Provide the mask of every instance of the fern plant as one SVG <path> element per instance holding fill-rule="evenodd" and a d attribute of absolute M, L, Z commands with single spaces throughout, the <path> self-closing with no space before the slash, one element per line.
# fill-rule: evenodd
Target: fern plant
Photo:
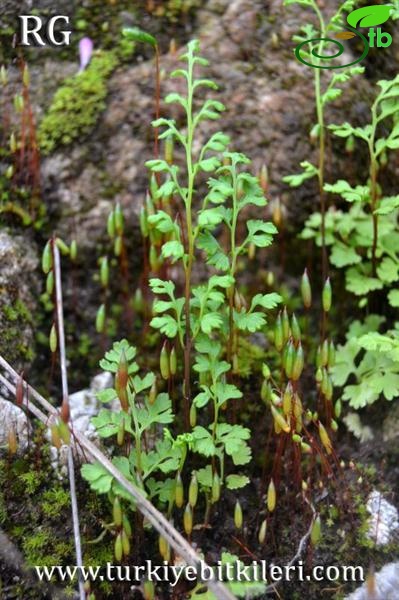
<path fill-rule="evenodd" d="M 173 120 L 162 118 L 152 124 L 163 129 L 159 139 L 173 140 L 182 146 L 186 163 L 181 167 L 160 159 L 149 161 L 146 166 L 154 173 L 163 173 L 165 180 L 155 192 L 156 198 L 176 197 L 184 210 L 184 227 L 163 209 L 148 215 L 148 225 L 169 238 L 161 247 L 162 257 L 182 266 L 184 274 L 184 296 L 176 298 L 173 282 L 160 283 L 158 279 L 149 281 L 154 293 L 166 295 L 169 300 L 155 302 L 154 309 L 157 315 L 150 324 L 171 339 L 178 338 L 184 354 L 184 387 L 186 426 L 191 394 L 191 352 L 198 338 L 217 333 L 228 342 L 230 359 L 234 351 L 234 330 L 255 332 L 265 325 L 264 312 L 254 309 L 273 309 L 280 300 L 277 295 L 256 295 L 249 309 L 233 304 L 237 289 L 236 280 L 237 258 L 247 252 L 250 244 L 260 247 L 269 246 L 276 231 L 273 223 L 250 219 L 247 223 L 247 234 L 242 241 L 237 238 L 237 224 L 240 213 L 248 205 L 265 206 L 266 202 L 256 177 L 240 169 L 250 162 L 243 154 L 227 152 L 228 137 L 217 131 L 196 151 L 198 127 L 203 120 L 217 120 L 225 107 L 218 101 L 208 98 L 197 106 L 196 98 L 197 90 L 202 87 L 216 89 L 216 84 L 208 79 L 196 79 L 194 71 L 197 65 L 206 65 L 207 61 L 198 55 L 198 42 L 194 41 L 189 43 L 187 53 L 180 58 L 187 63 L 187 69 L 177 69 L 171 76 L 185 79 L 186 95 L 171 93 L 166 98 L 166 103 L 178 103 L 185 112 L 185 127 L 179 130 Z M 208 264 L 214 267 L 221 274 L 211 276 L 207 285 L 192 287 L 192 274 L 198 250 L 203 250 Z M 208 179 L 209 190 L 199 202 L 194 215 L 193 208 L 200 177 L 203 173 L 216 175 Z M 221 225 L 229 231 L 230 247 L 226 253 L 212 232 Z"/>
<path fill-rule="evenodd" d="M 229 454 L 236 465 L 242 465 L 250 461 L 250 451 L 246 441 L 250 436 L 249 430 L 240 426 L 220 422 L 220 411 L 232 400 L 243 396 L 235 384 L 227 382 L 233 365 L 238 366 L 238 336 L 262 330 L 266 323 L 264 311 L 275 308 L 282 298 L 276 293 L 254 295 L 247 307 L 240 294 L 237 279 L 237 259 L 247 253 L 250 244 L 263 248 L 270 245 L 276 230 L 274 224 L 258 219 L 250 219 L 246 221 L 247 230 L 242 239 L 238 236 L 237 225 L 242 212 L 247 206 L 265 207 L 266 200 L 256 177 L 245 170 L 250 162 L 243 154 L 227 151 L 228 137 L 218 131 L 200 146 L 197 141 L 198 127 L 203 120 L 217 120 L 225 107 L 215 99 L 197 100 L 197 90 L 204 87 L 214 90 L 217 86 L 212 80 L 195 77 L 196 66 L 206 66 L 207 61 L 198 55 L 198 41 L 189 42 L 187 52 L 181 57 L 187 68 L 174 71 L 171 76 L 183 79 L 186 86 L 185 96 L 173 92 L 166 97 L 166 103 L 177 103 L 184 109 L 185 125 L 179 129 L 173 120 L 162 118 L 153 123 L 154 127 L 163 128 L 159 138 L 182 145 L 184 160 L 182 167 L 160 158 L 146 164 L 153 173 L 164 175 L 154 192 L 155 200 L 173 198 L 173 202 L 163 200 L 162 207 L 153 206 L 144 216 L 147 228 L 158 232 L 158 236 L 166 236 L 161 246 L 162 259 L 181 266 L 184 280 L 184 295 L 179 295 L 175 282 L 157 277 L 150 279 L 150 286 L 156 297 L 153 307 L 155 315 L 150 324 L 182 351 L 184 366 L 184 403 L 185 427 L 192 426 L 192 450 L 212 459 L 211 472 L 218 477 L 223 485 L 225 474 L 224 456 Z M 210 274 L 206 283 L 193 285 L 192 278 L 198 255 L 202 251 L 210 268 Z M 196 425 L 196 412 L 205 408 L 208 403 L 212 405 L 213 420 L 208 427 Z M 215 233 L 223 228 L 227 232 L 229 243 L 226 249 L 222 247 Z M 195 396 L 191 392 L 191 382 L 193 371 L 199 374 L 200 390 Z M 199 198 L 198 187 L 204 173 L 208 178 L 208 192 Z M 230 486 L 246 483 L 248 478 L 226 479 Z M 182 209 L 182 219 L 173 218 L 173 203 Z M 212 487 L 206 484 L 207 475 L 203 473 L 202 482 L 205 488 Z M 196 357 L 192 365 L 192 353 Z"/>
<path fill-rule="evenodd" d="M 151 498 L 159 498 L 161 502 L 172 503 L 174 491 L 174 478 L 162 479 L 162 485 L 157 485 L 157 476 L 176 472 L 184 456 L 182 447 L 172 443 L 170 437 L 159 434 L 158 428 L 173 423 L 173 417 L 171 399 L 167 393 L 157 393 L 156 388 L 155 376 L 151 371 L 140 377 L 139 367 L 136 361 L 136 349 L 125 340 L 114 343 L 113 347 L 100 362 L 100 367 L 114 375 L 114 386 L 98 392 L 97 396 L 100 401 L 108 405 L 116 401 L 120 403 L 120 411 L 104 407 L 92 421 L 100 438 L 105 439 L 112 438 L 122 451 L 113 458 L 114 465 L 133 483 Z M 115 557 L 119 557 L 119 548 L 123 540 L 130 538 L 131 532 L 128 516 L 130 510 L 134 509 L 131 498 L 104 468 L 98 463 L 82 465 L 82 475 L 98 493 L 107 493 L 113 507 L 114 521 L 109 527 L 115 534 Z M 129 544 L 125 540 L 124 555 L 129 554 Z M 124 516 L 117 517 L 115 511 Z M 124 499 L 126 505 L 121 508 Z"/>
<path fill-rule="evenodd" d="M 399 294 L 396 288 L 399 277 L 399 234 L 397 225 L 399 201 L 399 196 L 384 196 L 379 176 L 388 159 L 388 153 L 399 148 L 399 123 L 397 116 L 399 101 L 399 76 L 391 80 L 378 82 L 379 91 L 371 108 L 371 122 L 362 127 L 355 127 L 346 122 L 341 125 L 331 125 L 330 128 L 336 136 L 364 142 L 367 147 L 369 157 L 368 178 L 365 183 L 353 186 L 348 181 L 340 179 L 333 184 L 325 184 L 324 189 L 328 192 L 340 196 L 350 207 L 347 212 L 331 208 L 326 215 L 326 245 L 331 248 L 330 259 L 334 266 L 345 271 L 345 288 L 358 298 L 359 308 L 365 307 L 376 291 L 384 292 L 392 308 L 399 306 Z M 355 409 L 372 403 L 381 395 L 390 400 L 399 392 L 396 367 L 392 361 L 391 344 L 395 344 L 397 329 L 389 329 L 383 337 L 387 343 L 382 344 L 379 329 L 386 318 L 371 314 L 362 325 L 358 322 L 349 327 L 346 343 L 338 348 L 337 363 L 333 375 L 335 385 L 344 386 L 343 398 Z M 319 232 L 321 215 L 315 212 L 308 220 L 302 233 L 304 239 L 314 238 L 319 246 L 322 242 Z"/>
<path fill-rule="evenodd" d="M 222 413 L 228 403 L 244 395 L 229 377 L 233 366 L 238 370 L 238 338 L 263 329 L 266 324 L 265 311 L 275 308 L 281 300 L 277 293 L 255 294 L 248 307 L 239 289 L 237 279 L 237 261 L 252 246 L 264 248 L 270 245 L 276 230 L 273 224 L 259 219 L 248 219 L 245 236 L 239 237 L 237 225 L 242 212 L 247 206 L 264 207 L 267 202 L 257 179 L 245 169 L 250 162 L 243 154 L 227 151 L 228 137 L 218 131 L 199 147 L 197 137 L 201 121 L 217 119 L 225 107 L 214 99 L 197 100 L 197 89 L 202 88 L 217 89 L 213 81 L 195 77 L 196 66 L 204 66 L 207 61 L 198 55 L 198 42 L 192 41 L 182 59 L 188 66 L 171 74 L 186 81 L 186 95 L 169 94 L 166 103 L 176 102 L 183 107 L 186 115 L 185 125 L 178 129 L 174 121 L 162 118 L 153 122 L 154 127 L 161 130 L 160 139 L 166 139 L 165 160 L 158 158 L 146 163 L 153 174 L 145 210 L 141 216 L 141 229 L 150 242 L 150 267 L 161 276 L 150 278 L 150 287 L 155 297 L 151 325 L 167 342 L 162 346 L 158 383 L 153 372 L 140 377 L 136 349 L 125 340 L 116 343 L 99 365 L 115 376 L 114 386 L 98 393 L 99 400 L 107 404 L 120 401 L 120 411 L 104 407 L 92 421 L 100 438 L 112 439 L 121 450 L 113 459 L 114 464 L 149 497 L 161 505 L 170 517 L 174 508 L 182 509 L 185 498 L 183 469 L 189 452 L 205 457 L 205 466 L 192 471 L 183 518 L 184 529 L 190 537 L 193 525 L 193 511 L 200 491 L 205 497 L 205 524 L 209 518 L 211 505 L 219 500 L 224 486 L 234 491 L 246 485 L 250 479 L 242 473 L 231 473 L 231 465 L 239 469 L 251 461 L 250 430 L 242 425 L 226 423 Z M 115 555 L 118 560 L 129 554 L 131 529 L 128 514 L 134 507 L 118 483 L 98 464 L 82 466 L 82 475 L 97 493 L 107 493 L 113 508 L 113 521 L 106 526 L 115 534 Z M 169 393 L 156 391 L 162 381 L 177 375 L 180 351 L 183 356 L 183 392 L 185 404 L 185 433 L 179 433 Z M 200 252 L 205 258 L 210 271 L 205 283 L 193 284 L 193 275 Z M 121 237 L 123 230 L 122 217 L 116 210 L 111 213 L 107 228 Z M 172 159 L 170 146 L 177 142 L 183 147 L 185 162 L 179 167 Z M 181 267 L 183 285 L 166 278 L 169 263 Z M 99 278 L 107 292 L 109 278 L 107 261 L 103 259 Z M 216 237 L 222 227 L 228 232 L 229 245 L 225 250 Z M 208 191 L 200 199 L 198 191 L 203 174 L 208 175 Z M 170 553 L 164 540 L 160 539 L 160 552 L 167 561 Z M 103 332 L 105 313 L 97 317 L 97 329 Z M 191 384 L 194 376 L 198 379 L 196 392 L 191 395 Z M 197 424 L 197 412 L 202 411 L 201 424 Z M 179 218 L 173 218 L 174 207 Z"/>
<path fill-rule="evenodd" d="M 382 397 L 389 401 L 395 399 L 399 392 L 399 330 L 397 326 L 382 333 L 378 332 L 386 318 L 379 315 L 369 315 L 363 322 L 353 321 L 346 335 L 346 343 L 338 348 L 336 363 L 333 369 L 333 374 L 335 385 L 344 387 L 343 398 L 353 409 L 359 409 L 371 404 Z"/>
<path fill-rule="evenodd" d="M 336 267 L 345 269 L 346 289 L 360 298 L 360 306 L 364 306 L 370 293 L 385 288 L 389 290 L 399 277 L 399 234 L 397 226 L 399 195 L 385 197 L 378 179 L 380 171 L 387 162 L 387 152 L 399 149 L 399 122 L 397 115 L 399 104 L 399 75 L 390 81 L 383 80 L 378 83 L 380 90 L 371 108 L 371 122 L 362 127 L 354 127 L 347 122 L 340 125 L 331 125 L 330 128 L 336 136 L 344 138 L 352 137 L 365 143 L 369 153 L 368 179 L 364 184 L 353 186 L 346 180 L 341 179 L 333 184 L 325 184 L 325 190 L 342 198 L 350 207 L 348 212 L 331 209 L 327 215 L 326 225 L 327 237 L 327 245 L 331 247 L 331 261 Z M 317 232 L 321 215 L 315 213 L 309 219 L 302 234 L 303 239 L 315 237 L 317 244 L 322 243 Z M 388 296 L 389 302 L 395 307 L 397 300 L 396 290 L 391 290 Z"/>
<path fill-rule="evenodd" d="M 302 44 L 309 43 L 309 50 L 305 51 L 302 46 L 302 52 L 314 67 L 312 71 L 314 86 L 315 110 L 317 119 L 310 132 L 311 140 L 316 140 L 318 145 L 317 165 L 307 160 L 301 163 L 302 171 L 298 174 L 286 176 L 282 179 L 292 187 L 297 187 L 307 180 L 317 176 L 321 218 L 319 223 L 322 253 L 322 277 L 324 282 L 328 273 L 328 257 L 326 247 L 326 213 L 327 207 L 325 182 L 326 176 L 325 170 L 326 158 L 326 109 L 327 105 L 341 96 L 342 92 L 341 86 L 354 76 L 364 72 L 364 67 L 354 66 L 341 69 L 336 73 L 324 70 L 322 61 L 319 57 L 326 53 L 326 46 L 329 42 L 327 36 L 333 32 L 339 30 L 343 13 L 351 11 L 355 4 L 354 0 L 345 0 L 327 22 L 315 0 L 284 0 L 284 6 L 298 4 L 312 10 L 318 24 L 318 32 L 312 23 L 308 23 L 302 26 L 300 35 L 294 36 L 293 40 Z M 322 78 L 322 70 L 324 74 Z"/>

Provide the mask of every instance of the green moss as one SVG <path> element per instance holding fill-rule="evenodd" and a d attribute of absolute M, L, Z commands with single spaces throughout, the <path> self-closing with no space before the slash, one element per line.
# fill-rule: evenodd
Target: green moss
<path fill-rule="evenodd" d="M 7 515 L 7 509 L 6 504 L 3 493 L 1 491 L 0 494 L 0 525 L 1 525 L 6 521 Z"/>
<path fill-rule="evenodd" d="M 53 562 L 53 558 L 51 558 L 49 563 L 45 563 L 45 553 L 48 551 L 51 544 L 52 536 L 51 530 L 43 529 L 39 529 L 24 538 L 23 543 L 23 552 L 29 565 L 52 564 Z"/>
<path fill-rule="evenodd" d="M 55 518 L 61 515 L 64 510 L 70 507 L 70 496 L 68 492 L 63 488 L 59 487 L 60 488 L 53 488 L 45 491 L 42 496 L 43 500 L 41 507 L 45 516 L 49 518 Z"/>
<path fill-rule="evenodd" d="M 130 44 L 128 49 L 125 45 L 109 51 L 98 51 L 93 57 L 88 67 L 82 72 L 68 78 L 55 94 L 53 101 L 47 113 L 40 124 L 38 132 L 39 145 L 43 153 L 47 154 L 60 145 L 67 145 L 81 138 L 92 130 L 106 105 L 105 101 L 108 93 L 107 82 L 112 73 L 118 65 L 121 59 L 127 52 L 131 54 L 134 47 Z"/>
<path fill-rule="evenodd" d="M 28 471 L 28 472 L 21 474 L 18 478 L 23 485 L 23 488 L 27 494 L 32 495 L 36 494 L 42 483 L 42 479 L 36 471 Z"/>
<path fill-rule="evenodd" d="M 32 324 L 33 318 L 29 309 L 22 300 L 17 299 L 13 305 L 4 303 L 1 307 L 0 316 L 0 354 L 6 355 L 11 362 L 22 358 L 26 360 L 31 360 L 34 355 L 33 349 L 25 345 L 21 340 L 21 332 L 27 324 Z"/>
<path fill-rule="evenodd" d="M 17 299 L 14 305 L 5 305 L 2 310 L 3 310 L 3 314 L 6 319 L 10 322 L 15 322 L 20 319 L 26 322 L 32 322 L 32 316 L 30 311 L 26 305 L 21 299 Z"/>
<path fill-rule="evenodd" d="M 168 0 L 161 4 L 163 5 L 157 8 L 156 15 L 164 17 L 174 23 L 178 22 L 181 18 L 190 13 L 195 9 L 201 7 L 201 3 L 200 0 Z"/>

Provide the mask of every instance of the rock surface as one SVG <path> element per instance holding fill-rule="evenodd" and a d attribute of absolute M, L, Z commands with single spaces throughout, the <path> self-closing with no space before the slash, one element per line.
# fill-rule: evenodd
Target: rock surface
<path fill-rule="evenodd" d="M 4 230 L 0 230 L 0 354 L 18 370 L 32 358 L 32 350 L 34 346 L 34 328 L 33 315 L 37 306 L 40 286 L 40 282 L 35 272 L 38 264 L 37 248 L 28 235 L 23 235 L 12 236 Z"/>
<path fill-rule="evenodd" d="M 10 433 L 16 435 L 17 441 L 17 452 L 23 452 L 27 449 L 29 442 L 30 425 L 24 411 L 13 403 L 5 399 L 0 396 L 0 449 L 2 450 L 8 451 L 8 437 Z"/>
<path fill-rule="evenodd" d="M 96 397 L 97 392 L 112 386 L 112 375 L 106 371 L 93 378 L 89 388 L 69 395 L 70 419 L 73 429 L 84 435 L 91 440 L 96 440 L 97 438 L 94 426 L 90 422 L 91 418 L 99 412 L 99 403 Z M 51 446 L 52 465 L 55 470 L 60 472 L 61 475 L 65 475 L 68 456 L 68 446 L 62 445 L 59 450 L 53 446 Z M 47 438 L 51 438 L 50 431 Z M 77 447 L 78 452 L 80 447 Z"/>
<path fill-rule="evenodd" d="M 386 564 L 380 571 L 375 574 L 375 579 L 373 584 L 369 586 L 365 583 L 353 593 L 347 596 L 345 600 L 397 600 L 399 587 L 399 562 Z"/>
<path fill-rule="evenodd" d="M 399 531 L 399 519 L 398 510 L 384 498 L 379 491 L 375 490 L 369 494 L 366 506 L 370 516 L 367 537 L 377 545 L 385 545 L 392 541 Z"/>

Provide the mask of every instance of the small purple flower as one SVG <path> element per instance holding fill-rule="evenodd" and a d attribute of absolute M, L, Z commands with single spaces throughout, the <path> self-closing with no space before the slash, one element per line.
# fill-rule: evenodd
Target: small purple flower
<path fill-rule="evenodd" d="M 80 67 L 79 72 L 83 71 L 89 63 L 93 52 L 93 41 L 89 37 L 85 37 L 80 40 L 79 45 Z"/>

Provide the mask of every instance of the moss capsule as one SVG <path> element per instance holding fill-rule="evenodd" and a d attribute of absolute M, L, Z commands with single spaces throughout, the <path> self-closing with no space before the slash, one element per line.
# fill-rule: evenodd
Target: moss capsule
<path fill-rule="evenodd" d="M 270 406 L 272 414 L 274 420 L 278 425 L 284 432 L 289 433 L 290 431 L 290 427 L 289 425 L 281 413 L 272 405 Z"/>
<path fill-rule="evenodd" d="M 16 433 L 14 427 L 12 427 L 8 432 L 7 437 L 7 441 L 8 451 L 10 455 L 15 455 L 17 451 L 18 447 L 18 443 Z"/>
<path fill-rule="evenodd" d="M 198 498 L 198 482 L 197 477 L 195 471 L 192 475 L 189 488 L 189 503 L 193 508 L 196 506 Z"/>
<path fill-rule="evenodd" d="M 148 399 L 150 405 L 152 405 L 155 403 L 157 395 L 157 384 L 155 378 L 150 389 Z"/>
<path fill-rule="evenodd" d="M 295 356 L 292 369 L 291 377 L 293 381 L 297 381 L 300 377 L 302 373 L 304 366 L 304 352 L 301 343 L 299 343 L 299 345 L 296 350 L 295 352 Z"/>
<path fill-rule="evenodd" d="M 330 278 L 328 277 L 325 282 L 322 294 L 322 304 L 324 312 L 329 312 L 332 302 L 332 290 L 331 285 Z"/>
<path fill-rule="evenodd" d="M 325 428 L 322 424 L 320 421 L 318 426 L 320 439 L 328 455 L 332 453 L 332 444 L 327 432 Z"/>
<path fill-rule="evenodd" d="M 163 559 L 167 561 L 169 560 L 170 552 L 169 545 L 167 541 L 164 537 L 160 535 L 158 539 L 159 552 Z"/>
<path fill-rule="evenodd" d="M 103 333 L 105 328 L 105 306 L 103 303 L 99 308 L 96 315 L 96 331 L 99 333 Z"/>
<path fill-rule="evenodd" d="M 165 158 L 166 162 L 170 165 L 173 163 L 174 143 L 173 137 L 171 136 L 167 136 L 165 140 Z"/>
<path fill-rule="evenodd" d="M 130 541 L 128 536 L 124 530 L 123 528 L 121 532 L 121 537 L 123 554 L 124 556 L 128 556 L 130 553 Z"/>
<path fill-rule="evenodd" d="M 320 356 L 321 366 L 326 367 L 328 363 L 329 355 L 329 346 L 328 341 L 329 340 L 325 339 L 322 344 L 321 347 L 321 354 Z"/>
<path fill-rule="evenodd" d="M 53 354 L 56 352 L 58 344 L 58 339 L 56 327 L 55 323 L 53 323 L 53 324 L 50 331 L 49 339 L 49 343 L 50 349 Z"/>
<path fill-rule="evenodd" d="M 293 370 L 295 358 L 296 355 L 295 348 L 291 340 L 289 340 L 286 347 L 286 351 L 284 357 L 284 368 L 287 378 L 291 379 L 293 374 Z"/>
<path fill-rule="evenodd" d="M 122 521 L 123 529 L 128 537 L 130 538 L 132 535 L 132 529 L 130 523 L 126 514 L 124 512 L 123 515 Z"/>
<path fill-rule="evenodd" d="M 262 383 L 260 394 L 261 398 L 264 402 L 268 402 L 269 401 L 271 397 L 272 389 L 268 381 L 264 380 Z"/>
<path fill-rule="evenodd" d="M 123 554 L 122 537 L 121 533 L 118 533 L 115 540 L 114 547 L 114 555 L 117 562 L 121 562 Z"/>
<path fill-rule="evenodd" d="M 268 520 L 264 519 L 261 524 L 259 530 L 258 534 L 258 538 L 259 544 L 263 545 L 265 541 L 266 537 L 267 529 L 267 521 Z"/>
<path fill-rule="evenodd" d="M 282 313 L 282 321 L 283 337 L 283 341 L 285 344 L 288 340 L 290 336 L 291 331 L 290 330 L 290 324 L 287 310 L 286 306 L 285 306 Z"/>
<path fill-rule="evenodd" d="M 68 426 L 63 420 L 59 420 L 58 423 L 58 431 L 60 436 L 62 440 L 66 445 L 70 445 L 70 430 Z"/>
<path fill-rule="evenodd" d="M 241 529 L 243 524 L 243 517 L 242 508 L 240 503 L 238 499 L 235 504 L 234 515 L 234 522 L 235 526 L 237 529 Z"/>
<path fill-rule="evenodd" d="M 146 210 L 143 206 L 140 211 L 140 219 L 139 217 L 140 223 L 140 228 L 143 238 L 147 238 L 149 234 L 149 230 L 148 225 Z"/>
<path fill-rule="evenodd" d="M 274 343 L 276 348 L 278 352 L 281 352 L 284 343 L 283 340 L 283 331 L 282 324 L 281 313 L 279 313 L 276 319 L 276 321 L 274 331 Z"/>
<path fill-rule="evenodd" d="M 177 371 L 177 359 L 175 347 L 173 345 L 171 352 L 170 351 L 169 363 L 170 373 L 171 375 L 175 375 Z"/>
<path fill-rule="evenodd" d="M 69 255 L 70 251 L 70 249 L 68 246 L 61 238 L 57 237 L 55 241 L 56 244 L 61 253 L 66 256 Z"/>
<path fill-rule="evenodd" d="M 301 292 L 303 303 L 306 309 L 308 309 L 311 307 L 312 299 L 312 295 L 310 282 L 309 277 L 307 271 L 307 269 L 305 269 L 301 279 Z"/>
<path fill-rule="evenodd" d="M 331 369 L 335 364 L 336 355 L 335 346 L 332 340 L 331 340 L 329 344 L 328 351 L 328 367 Z"/>
<path fill-rule="evenodd" d="M 123 419 L 119 426 L 117 434 L 117 443 L 120 447 L 121 446 L 124 444 L 125 430 L 124 420 Z"/>
<path fill-rule="evenodd" d="M 282 402 L 283 411 L 284 415 L 288 417 L 291 413 L 292 409 L 292 404 L 293 390 L 291 382 L 288 382 L 288 383 L 283 394 L 283 404 Z"/>
<path fill-rule="evenodd" d="M 321 521 L 319 516 L 317 516 L 312 526 L 311 533 L 311 541 L 313 546 L 316 546 L 319 542 L 321 538 Z"/>
<path fill-rule="evenodd" d="M 54 447 L 58 449 L 61 447 L 62 443 L 61 437 L 60 436 L 59 429 L 57 424 L 53 424 L 50 429 L 51 433 L 51 440 Z"/>
<path fill-rule="evenodd" d="M 120 257 L 122 253 L 123 243 L 123 239 L 121 235 L 117 235 L 115 239 L 114 246 L 114 253 L 116 257 Z"/>
<path fill-rule="evenodd" d="M 115 223 L 115 216 L 114 211 L 111 211 L 108 217 L 107 224 L 107 230 L 108 236 L 113 240 L 116 234 Z"/>
<path fill-rule="evenodd" d="M 337 400 L 334 407 L 334 413 L 336 418 L 339 418 L 341 415 L 342 409 L 342 405 L 341 400 Z"/>
<path fill-rule="evenodd" d="M 190 425 L 193 429 L 196 425 L 197 421 L 197 411 L 196 407 L 194 403 L 191 404 L 189 415 Z"/>
<path fill-rule="evenodd" d="M 162 347 L 160 355 L 160 372 L 163 379 L 168 380 L 170 376 L 170 372 L 169 355 L 166 344 L 166 342 L 165 342 Z"/>
<path fill-rule="evenodd" d="M 220 499 L 221 489 L 221 483 L 220 478 L 216 470 L 213 475 L 212 484 L 212 491 L 211 495 L 212 503 L 216 503 Z"/>
<path fill-rule="evenodd" d="M 177 507 L 180 508 L 183 506 L 184 500 L 184 489 L 183 484 L 180 473 L 179 471 L 176 476 L 175 487 L 175 502 Z"/>
<path fill-rule="evenodd" d="M 269 511 L 269 512 L 273 512 L 275 510 L 276 504 L 276 491 L 273 479 L 271 479 L 268 487 L 267 496 L 267 507 Z"/>
<path fill-rule="evenodd" d="M 291 320 L 291 331 L 294 342 L 297 344 L 301 341 L 301 332 L 298 321 L 295 315 L 296 314 L 293 314 Z"/>
<path fill-rule="evenodd" d="M 22 375 L 19 375 L 15 386 L 15 401 L 16 405 L 20 407 L 23 406 L 24 396 L 24 381 Z"/>
<path fill-rule="evenodd" d="M 107 288 L 109 284 L 109 267 L 108 258 L 106 257 L 102 257 L 101 261 L 100 270 L 100 278 L 101 284 L 103 288 Z"/>
<path fill-rule="evenodd" d="M 43 250 L 42 257 L 42 268 L 43 272 L 47 275 L 52 268 L 53 264 L 53 259 L 51 245 L 50 241 L 48 241 L 45 246 Z"/>
<path fill-rule="evenodd" d="M 191 505 L 188 502 L 185 508 L 183 519 L 184 528 L 185 532 L 187 535 L 191 535 L 193 527 L 193 514 Z"/>
<path fill-rule="evenodd" d="M 146 580 L 143 585 L 143 592 L 144 600 L 154 600 L 155 596 L 155 587 L 153 581 L 149 580 Z"/>
<path fill-rule="evenodd" d="M 77 243 L 75 239 L 74 238 L 71 242 L 70 249 L 70 257 L 73 262 L 74 262 L 77 260 L 77 256 L 78 250 Z"/>
<path fill-rule="evenodd" d="M 54 274 L 52 270 L 51 269 L 47 275 L 46 282 L 46 293 L 50 296 L 52 296 L 54 291 Z"/>
<path fill-rule="evenodd" d="M 118 527 L 122 525 L 123 514 L 119 498 L 117 495 L 114 499 L 113 504 L 113 518 L 114 524 Z"/>
<path fill-rule="evenodd" d="M 114 210 L 115 228 L 116 232 L 120 237 L 123 233 L 124 226 L 124 222 L 123 213 L 120 204 L 121 203 L 117 203 Z"/>

